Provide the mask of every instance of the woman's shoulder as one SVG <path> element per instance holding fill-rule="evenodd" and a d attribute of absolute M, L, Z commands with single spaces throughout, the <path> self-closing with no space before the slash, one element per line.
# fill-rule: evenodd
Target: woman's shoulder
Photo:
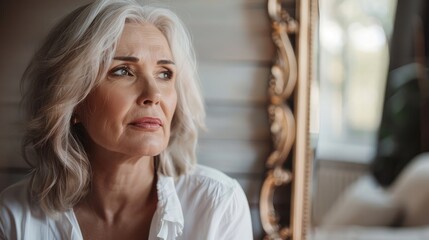
<path fill-rule="evenodd" d="M 3 190 L 0 194 L 0 211 L 9 210 L 14 209 L 14 213 L 16 211 L 21 211 L 29 207 L 29 205 L 30 201 L 28 192 L 29 178 L 26 178 L 10 186 Z"/>
<path fill-rule="evenodd" d="M 220 171 L 207 166 L 197 165 L 193 171 L 179 177 L 176 182 L 176 190 L 180 198 L 193 202 L 198 205 L 205 204 L 212 206 L 221 206 L 225 207 L 228 205 L 234 204 L 234 202 L 247 203 L 247 199 L 239 183 L 235 179 L 228 176 Z"/>
<path fill-rule="evenodd" d="M 8 187 L 0 193 L 0 240 L 2 236 L 7 239 L 16 239 L 20 238 L 19 229 L 31 213 L 32 212 L 30 202 L 28 191 L 29 179 L 24 179 Z"/>
<path fill-rule="evenodd" d="M 201 165 L 197 165 L 192 171 L 180 177 L 179 178 L 176 184 L 179 185 L 185 184 L 188 188 L 192 186 L 201 190 L 209 190 L 211 189 L 219 194 L 224 193 L 229 193 L 237 190 L 237 188 L 241 188 L 236 180 L 228 176 L 224 173 L 216 169 L 206 166 Z"/>
<path fill-rule="evenodd" d="M 5 224 L 13 222 L 20 222 L 25 220 L 23 219 L 29 220 L 35 218 L 36 216 L 40 217 L 42 212 L 40 208 L 36 207 L 39 206 L 33 201 L 32 201 L 29 193 L 29 189 L 30 179 L 26 178 L 8 187 L 0 193 L 0 223 Z"/>
<path fill-rule="evenodd" d="M 193 178 L 199 179 L 203 179 L 223 185 L 226 187 L 230 187 L 236 184 L 236 180 L 232 178 L 224 173 L 214 168 L 202 165 L 196 165 L 196 166 L 193 171 L 189 172 L 191 173 L 186 176 Z"/>
<path fill-rule="evenodd" d="M 0 193 L 0 239 L 4 238 L 7 239 L 79 239 L 79 232 L 77 232 L 76 223 L 70 211 L 59 213 L 53 217 L 48 216 L 41 208 L 37 201 L 32 198 L 30 192 L 30 179 L 29 177 L 15 184 L 12 185 Z"/>
<path fill-rule="evenodd" d="M 211 229 L 209 233 L 204 233 L 205 235 L 214 237 L 214 239 L 252 239 L 252 231 L 250 214 L 248 202 L 245 194 L 237 180 L 230 177 L 218 170 L 205 166 L 197 165 L 193 171 L 180 177 L 176 183 L 176 190 L 182 205 L 182 209 L 184 213 L 186 223 L 194 229 Z M 201 217 L 206 221 L 200 221 Z"/>

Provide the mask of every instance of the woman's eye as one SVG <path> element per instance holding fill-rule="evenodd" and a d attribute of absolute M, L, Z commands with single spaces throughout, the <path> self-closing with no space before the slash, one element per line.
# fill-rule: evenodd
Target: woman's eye
<path fill-rule="evenodd" d="M 158 77 L 159 79 L 168 80 L 172 79 L 173 75 L 172 71 L 164 71 L 160 73 L 159 72 Z"/>
<path fill-rule="evenodd" d="M 131 71 L 128 67 L 118 67 L 120 68 L 116 68 L 111 71 L 111 75 L 116 76 L 133 76 L 132 72 Z"/>

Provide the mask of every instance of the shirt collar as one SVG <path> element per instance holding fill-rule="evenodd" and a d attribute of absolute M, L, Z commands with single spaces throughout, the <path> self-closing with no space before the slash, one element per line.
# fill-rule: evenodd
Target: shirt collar
<path fill-rule="evenodd" d="M 181 205 L 175 187 L 174 178 L 166 176 L 158 172 L 157 188 L 158 200 L 158 209 L 160 212 L 160 220 L 161 218 L 160 226 L 157 237 L 166 240 L 174 239 L 183 234 L 184 220 Z"/>

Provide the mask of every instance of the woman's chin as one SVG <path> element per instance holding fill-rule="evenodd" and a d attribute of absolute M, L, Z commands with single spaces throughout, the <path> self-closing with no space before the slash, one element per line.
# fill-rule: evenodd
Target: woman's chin
<path fill-rule="evenodd" d="M 131 155 L 140 156 L 151 156 L 151 157 L 159 155 L 161 152 L 165 150 L 166 146 L 164 143 L 159 143 L 157 144 L 144 144 L 143 147 L 141 145 L 136 147 L 129 150 L 129 153 L 136 153 Z"/>

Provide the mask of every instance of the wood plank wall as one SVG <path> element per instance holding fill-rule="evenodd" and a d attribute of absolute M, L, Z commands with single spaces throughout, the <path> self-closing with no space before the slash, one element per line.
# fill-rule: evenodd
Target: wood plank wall
<path fill-rule="evenodd" d="M 237 179 L 247 194 L 251 208 L 255 239 L 261 239 L 262 233 L 258 209 L 260 188 L 264 175 L 264 163 L 271 150 L 271 144 L 266 110 L 267 98 L 266 91 L 269 74 L 269 70 L 274 53 L 270 25 L 266 11 L 266 0 L 163 0 L 160 4 L 169 7 L 179 15 L 188 27 L 192 35 L 198 58 L 200 76 L 207 110 L 207 120 L 208 132 L 202 133 L 199 142 L 198 153 L 199 163 L 216 168 Z M 37 2 L 29 0 L 0 1 L 0 51 L 2 55 L 0 62 L 0 190 L 21 178 L 25 174 L 27 167 L 20 155 L 20 146 L 23 129 L 23 119 L 19 107 L 20 94 L 19 89 L 19 80 L 26 65 L 42 39 L 57 20 L 76 7 L 88 2 L 87 0 L 38 0 Z"/>

